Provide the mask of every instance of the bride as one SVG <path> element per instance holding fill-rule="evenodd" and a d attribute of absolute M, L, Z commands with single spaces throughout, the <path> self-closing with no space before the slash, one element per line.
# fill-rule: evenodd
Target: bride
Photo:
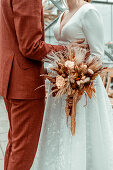
<path fill-rule="evenodd" d="M 84 94 L 81 99 L 77 105 L 77 115 L 75 135 L 72 137 L 70 129 L 66 124 L 65 103 L 65 96 L 64 96 L 58 100 L 54 99 L 52 96 L 48 96 L 47 100 L 40 138 L 38 149 L 35 160 L 34 165 L 34 170 L 113 170 L 113 112 L 106 92 L 100 77 L 99 75 L 96 79 L 95 86 L 96 92 L 95 97 L 92 97 L 92 99 L 88 99 L 86 107 L 84 107 L 86 100 Z M 100 14 L 94 6 L 89 3 L 82 0 L 68 0 L 64 3 L 66 3 L 69 9 L 62 13 L 54 29 L 54 33 L 55 37 L 58 41 L 62 41 L 66 43 L 74 41 L 78 39 L 85 38 L 85 43 L 89 44 L 91 55 L 90 57 L 97 56 L 103 57 L 104 53 L 104 44 L 103 23 L 102 18 Z"/>

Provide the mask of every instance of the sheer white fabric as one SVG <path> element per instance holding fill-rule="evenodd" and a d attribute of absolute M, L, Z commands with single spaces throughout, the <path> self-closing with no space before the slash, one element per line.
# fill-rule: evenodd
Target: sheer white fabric
<path fill-rule="evenodd" d="M 38 149 L 33 166 L 33 170 L 113 170 L 113 111 L 106 92 L 100 77 L 98 76 L 94 83 L 96 91 L 95 97 L 92 97 L 92 99 L 87 98 L 87 105 L 84 107 L 86 103 L 86 98 L 84 94 L 81 99 L 77 105 L 77 124 L 76 129 L 75 136 L 72 136 L 70 130 L 70 119 L 68 128 L 66 124 L 65 105 L 65 96 L 56 101 L 52 96 L 48 96 L 43 121 L 42 127 Z M 60 18 L 55 27 L 55 35 L 57 40 L 67 42 L 80 38 L 85 38 L 89 44 L 91 49 L 91 56 L 96 55 L 103 56 L 103 29 L 102 20 L 100 15 L 98 11 L 90 4 L 86 4 L 79 9 L 70 20 L 64 27 L 60 36 L 59 34 Z"/>

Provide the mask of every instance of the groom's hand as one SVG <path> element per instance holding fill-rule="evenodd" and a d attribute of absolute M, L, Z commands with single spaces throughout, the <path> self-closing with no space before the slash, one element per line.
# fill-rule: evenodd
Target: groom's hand
<path fill-rule="evenodd" d="M 73 47 L 77 47 L 84 48 L 88 50 L 89 50 L 89 45 L 87 44 L 83 44 L 85 40 L 86 39 L 80 39 L 72 42 L 68 45 L 67 46 L 68 50 L 69 49 Z"/>

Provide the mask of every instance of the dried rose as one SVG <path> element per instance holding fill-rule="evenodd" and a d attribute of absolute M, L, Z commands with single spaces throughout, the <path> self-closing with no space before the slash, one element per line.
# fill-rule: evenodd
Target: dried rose
<path fill-rule="evenodd" d="M 65 79 L 61 76 L 57 76 L 56 79 L 56 86 L 59 88 L 63 88 L 65 85 Z"/>
<path fill-rule="evenodd" d="M 71 69 L 74 69 L 74 62 L 73 62 L 69 60 L 68 59 L 65 63 L 65 66 Z"/>

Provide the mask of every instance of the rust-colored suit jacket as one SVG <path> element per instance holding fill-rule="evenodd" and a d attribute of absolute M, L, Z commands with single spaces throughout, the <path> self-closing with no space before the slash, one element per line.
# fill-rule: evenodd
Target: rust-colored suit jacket
<path fill-rule="evenodd" d="M 23 99 L 34 99 L 43 98 L 45 95 L 45 89 L 44 87 L 40 89 L 36 90 L 35 89 L 40 86 L 44 84 L 44 78 L 39 75 L 44 74 L 44 66 L 42 60 L 46 55 L 48 53 L 52 50 L 57 51 L 65 47 L 59 46 L 51 45 L 44 42 L 44 22 L 42 4 L 42 0 L 0 0 L 0 57 L 0 95 L 6 98 Z"/>

